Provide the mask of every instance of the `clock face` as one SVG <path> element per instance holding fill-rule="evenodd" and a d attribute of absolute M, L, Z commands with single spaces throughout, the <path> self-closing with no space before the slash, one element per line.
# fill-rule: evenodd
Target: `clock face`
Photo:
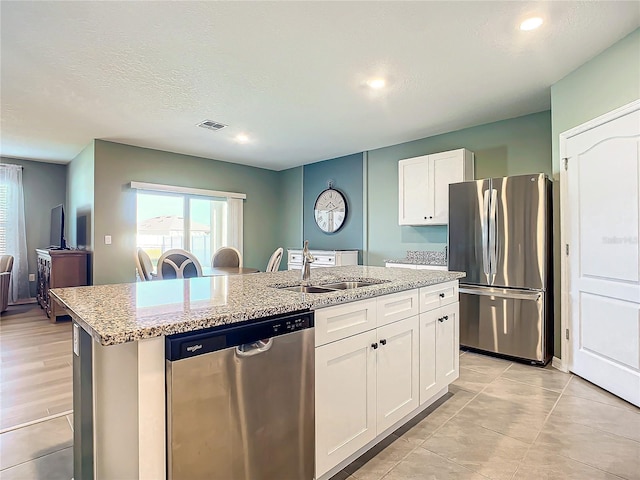
<path fill-rule="evenodd" d="M 315 203 L 314 212 L 316 223 L 321 230 L 328 233 L 333 233 L 339 230 L 342 226 L 346 218 L 347 210 L 347 206 L 345 198 L 339 191 L 329 188 L 320 193 Z"/>

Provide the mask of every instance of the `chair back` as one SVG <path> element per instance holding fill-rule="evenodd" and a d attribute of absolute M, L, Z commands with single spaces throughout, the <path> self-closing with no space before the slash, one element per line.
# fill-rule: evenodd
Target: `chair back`
<path fill-rule="evenodd" d="M 138 274 L 141 281 L 148 281 L 152 280 L 152 276 L 153 266 L 151 260 L 149 256 L 142 248 L 138 248 L 135 259 L 136 259 L 136 267 L 138 271 Z"/>
<path fill-rule="evenodd" d="M 196 257 L 191 253 L 185 250 L 179 249 L 171 249 L 162 254 L 158 261 L 157 270 L 157 278 L 162 279 L 189 278 L 202 276 L 202 268 Z"/>
<path fill-rule="evenodd" d="M 243 264 L 242 261 L 242 256 L 240 252 L 236 248 L 232 247 L 221 247 L 213 254 L 211 265 L 213 268 L 218 267 L 237 267 L 241 268 Z"/>
<path fill-rule="evenodd" d="M 283 248 L 279 246 L 273 253 L 270 258 L 267 266 L 265 272 L 274 272 L 278 271 L 282 259 L 283 253 Z"/>
<path fill-rule="evenodd" d="M 7 272 L 11 272 L 14 260 L 14 257 L 11 255 L 0 255 L 0 273 Z"/>

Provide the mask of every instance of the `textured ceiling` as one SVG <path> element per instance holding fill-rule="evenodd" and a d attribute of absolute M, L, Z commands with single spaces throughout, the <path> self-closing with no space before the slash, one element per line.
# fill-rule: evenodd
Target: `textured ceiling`
<path fill-rule="evenodd" d="M 1 155 L 68 163 L 94 138 L 268 168 L 279 169 L 381 147 L 551 108 L 549 86 L 640 26 L 640 2 L 626 2 L 224 2 L 2 2 L 1 7 Z M 517 25 L 529 15 L 543 16 L 545 24 L 534 32 L 521 32 Z M 371 92 L 363 83 L 372 76 L 386 76 L 389 86 L 382 92 Z M 206 118 L 230 125 L 217 133 L 194 126 Z M 248 144 L 237 144 L 233 137 L 243 131 L 252 139 Z"/>

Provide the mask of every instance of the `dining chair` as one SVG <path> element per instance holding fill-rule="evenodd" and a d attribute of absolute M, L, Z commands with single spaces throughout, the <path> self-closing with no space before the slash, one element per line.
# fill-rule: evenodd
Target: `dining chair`
<path fill-rule="evenodd" d="M 273 253 L 270 258 L 267 266 L 265 272 L 274 272 L 278 271 L 282 259 L 283 253 L 283 248 L 279 246 Z"/>
<path fill-rule="evenodd" d="M 148 281 L 153 280 L 154 275 L 153 270 L 153 266 L 151 260 L 149 256 L 142 248 L 138 248 L 135 259 L 136 261 L 136 266 L 138 273 L 138 275 L 141 281 Z"/>
<path fill-rule="evenodd" d="M 8 307 L 9 295 L 9 291 L 11 275 L 14 259 L 13 255 L 1 255 L 0 258 L 0 312 L 4 312 Z"/>
<path fill-rule="evenodd" d="M 218 267 L 237 267 L 241 268 L 243 264 L 242 260 L 242 256 L 239 250 L 233 247 L 220 247 L 214 254 L 212 258 L 211 265 L 213 268 Z"/>
<path fill-rule="evenodd" d="M 157 272 L 158 279 L 168 279 L 183 278 L 202 277 L 202 268 L 196 257 L 191 253 L 185 250 L 179 249 L 173 249 L 165 252 L 161 255 L 158 261 Z"/>

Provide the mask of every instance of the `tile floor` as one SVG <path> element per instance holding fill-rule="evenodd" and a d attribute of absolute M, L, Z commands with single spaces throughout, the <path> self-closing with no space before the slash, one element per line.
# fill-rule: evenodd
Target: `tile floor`
<path fill-rule="evenodd" d="M 480 480 L 484 479 L 507 480 L 612 480 L 617 479 L 640 480 L 640 409 L 571 374 L 565 374 L 549 366 L 543 369 L 469 352 L 460 352 L 460 377 L 451 387 L 445 398 L 387 438 L 382 445 L 358 459 L 331 480 Z"/>
<path fill-rule="evenodd" d="M 410 480 L 505 479 L 522 480 L 581 479 L 640 479 L 640 410 L 579 378 L 550 368 L 542 369 L 463 351 L 460 358 L 460 377 L 450 388 L 450 393 L 408 425 L 395 432 L 371 452 L 358 459 L 331 480 Z M 72 417 L 66 415 L 0 434 L 0 480 L 55 479 L 70 479 L 72 475 Z"/>

